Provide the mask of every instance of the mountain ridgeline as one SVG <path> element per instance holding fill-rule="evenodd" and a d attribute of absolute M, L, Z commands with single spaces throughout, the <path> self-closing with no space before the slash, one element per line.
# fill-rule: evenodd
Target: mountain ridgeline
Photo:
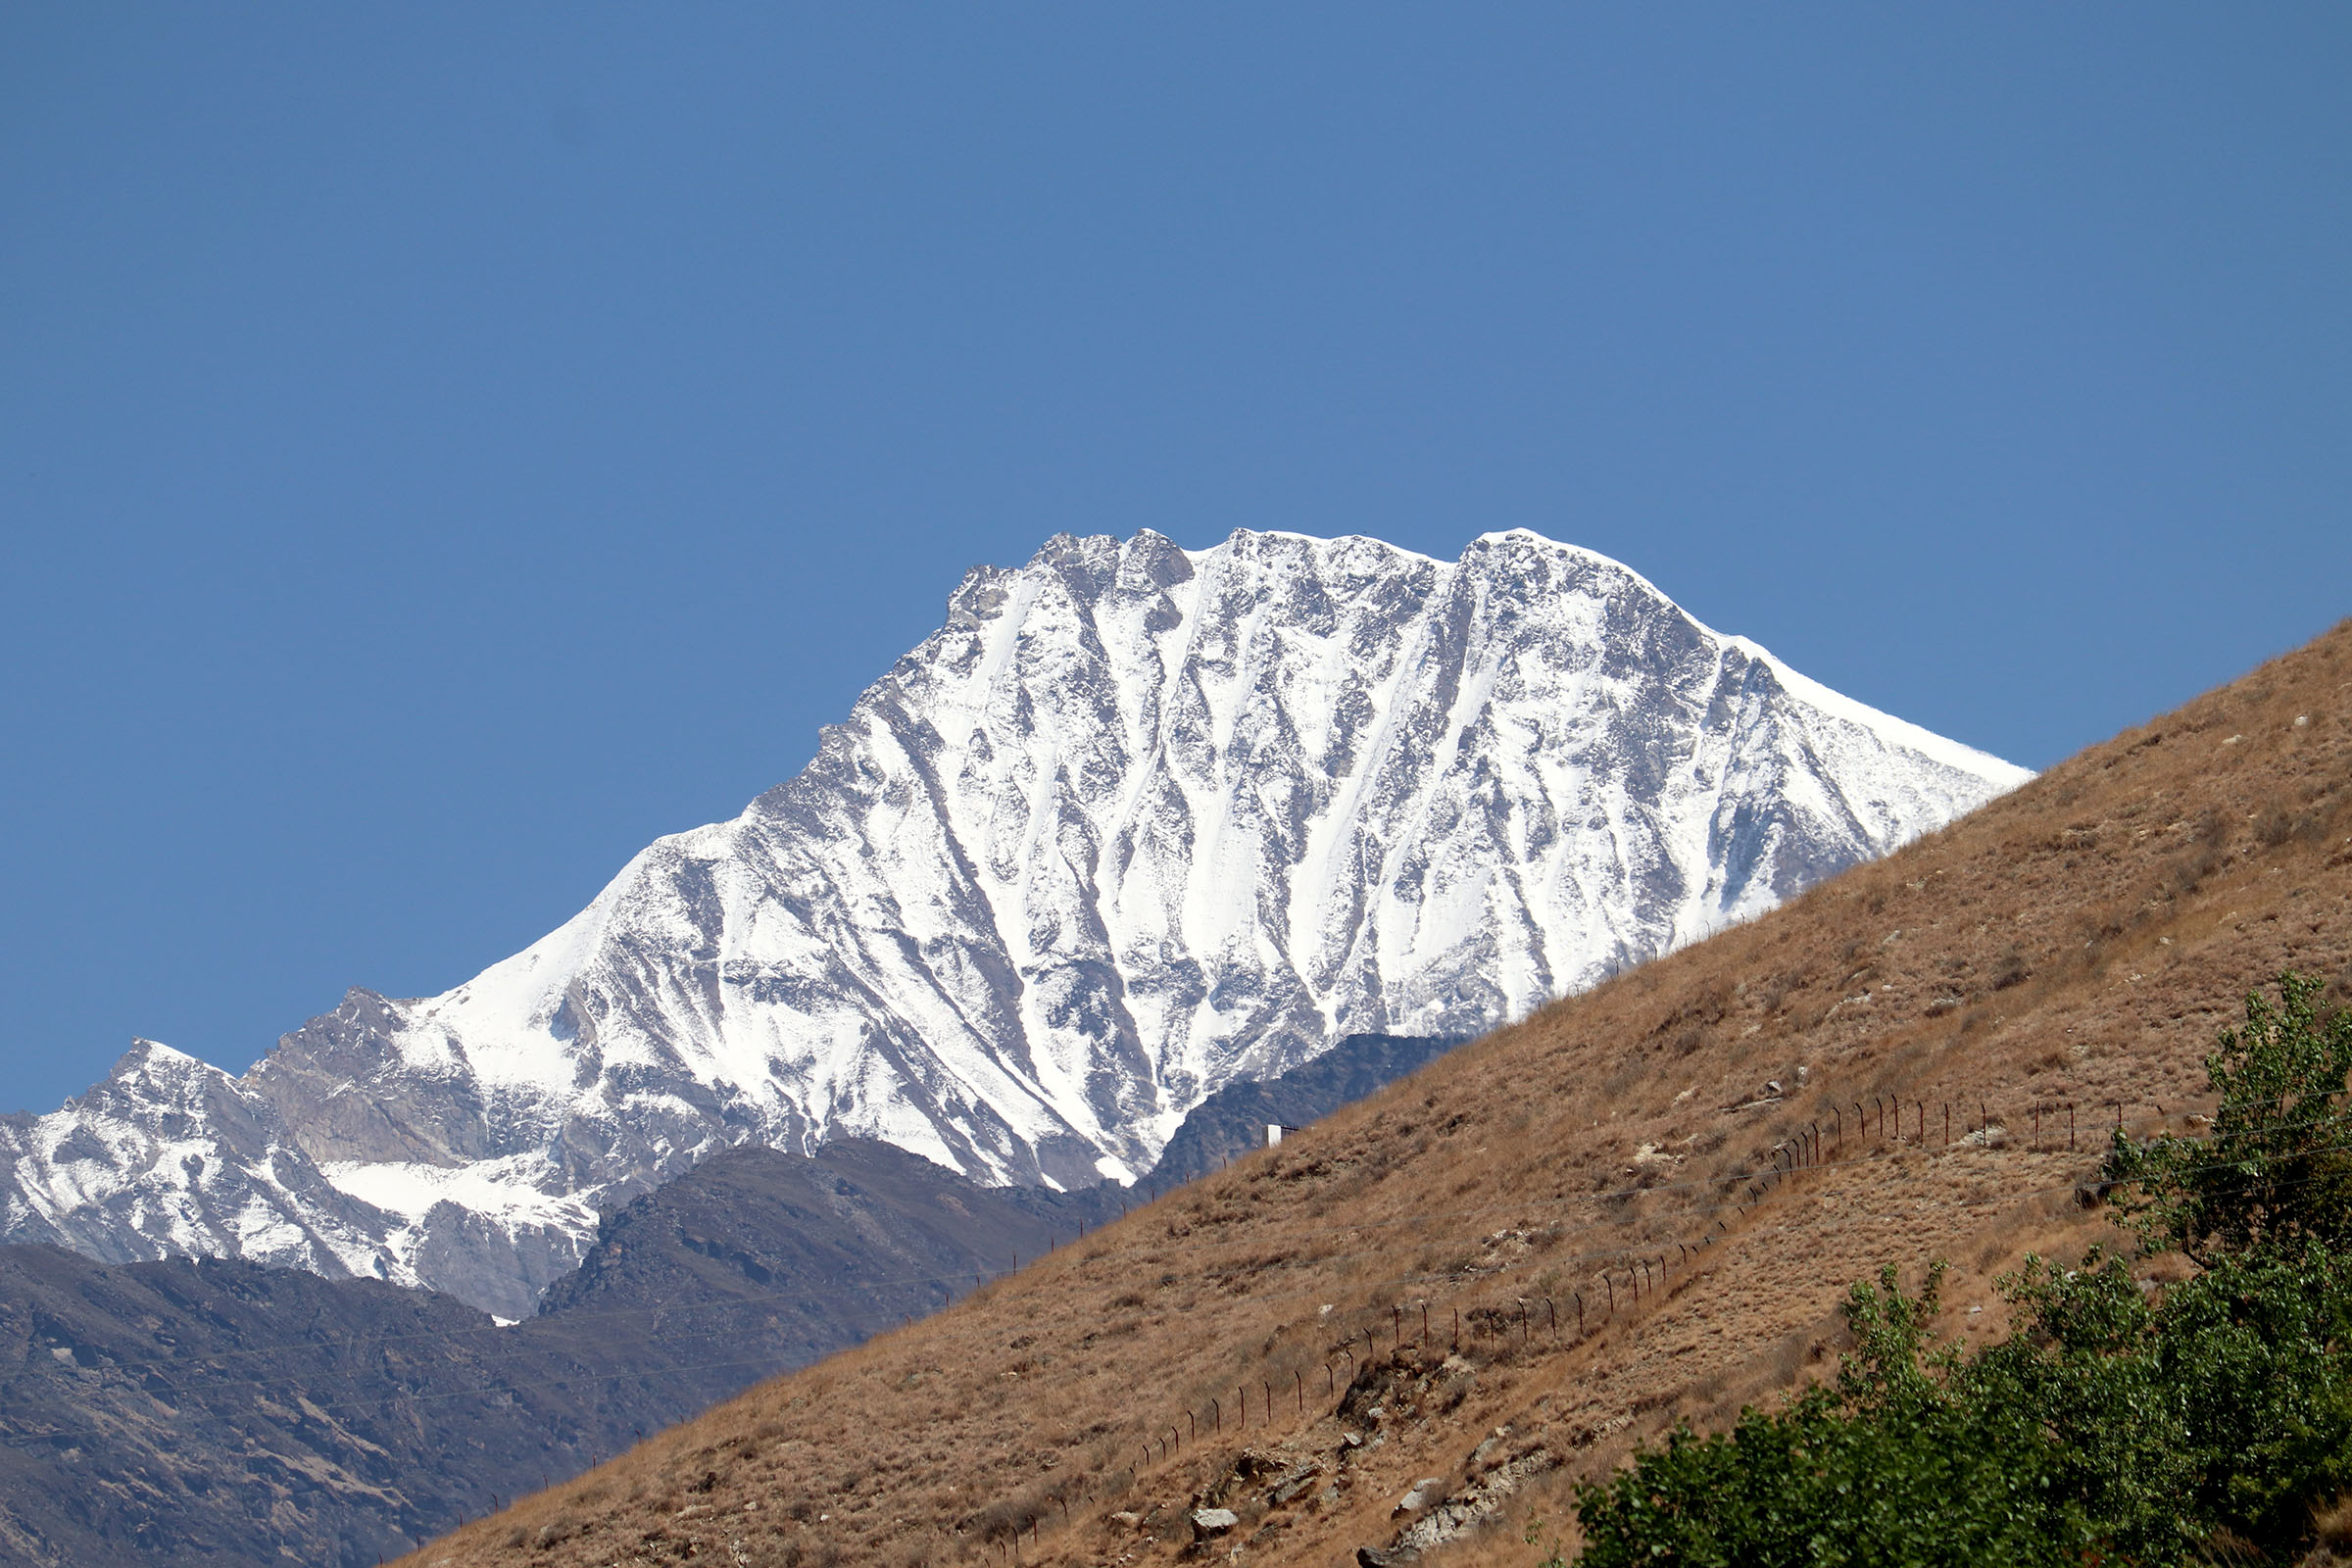
<path fill-rule="evenodd" d="M 1618 563 L 1519 531 L 1482 537 L 1449 564 L 1366 539 L 1246 533 L 1190 553 L 1158 535 L 1054 539 L 1021 569 L 976 568 L 951 598 L 946 623 L 870 687 L 804 771 L 730 820 L 656 842 L 559 931 L 440 997 L 397 1002 L 364 991 L 292 1033 L 241 1079 L 145 1042 L 61 1111 L 0 1121 L 0 1240 L 56 1243 L 104 1261 L 212 1254 L 435 1288 L 512 1319 L 587 1254 L 603 1213 L 729 1147 L 808 1152 L 843 1136 L 890 1142 L 983 1183 L 1086 1187 L 1150 1171 L 1188 1111 L 1229 1086 L 1278 1076 L 1356 1034 L 1466 1038 L 1723 925 L 1938 826 L 2025 779 L 2025 772 L 1826 691 L 1744 640 L 1712 632 Z"/>

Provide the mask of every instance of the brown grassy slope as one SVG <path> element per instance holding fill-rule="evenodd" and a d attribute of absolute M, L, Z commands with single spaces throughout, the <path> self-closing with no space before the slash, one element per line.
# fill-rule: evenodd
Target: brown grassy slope
<path fill-rule="evenodd" d="M 1708 1426 L 1828 1361 L 1844 1286 L 1884 1264 L 1953 1260 L 1955 1332 L 1994 1333 L 2001 1314 L 1985 1281 L 2024 1250 L 2078 1251 L 2105 1226 L 2074 1199 L 2119 1110 L 2137 1126 L 2185 1125 L 2204 1087 L 2200 1059 L 2248 988 L 2287 965 L 2352 985 L 2352 622 L 2231 686 L 2081 756 L 1941 833 L 1814 890 L 1786 908 L 1503 1029 L 1306 1133 L 1198 1183 L 927 1320 L 749 1394 L 582 1477 L 424 1548 L 432 1568 L 478 1564 L 1160 1562 L 1191 1549 L 1191 1508 L 1222 1502 L 1239 1517 L 1208 1550 L 1247 1562 L 1343 1564 L 1417 1526 L 1444 1563 L 1531 1562 L 1515 1533 L 1531 1505 L 1558 1522 L 1570 1479 L 1601 1474 L 1678 1416 Z M 1819 1125 L 1819 1162 L 1773 1179 L 1774 1152 Z M 1397 1514 L 1396 1501 L 1424 1476 L 1452 1506 Z M 1899 1138 L 1872 1102 L 1902 1100 Z"/>

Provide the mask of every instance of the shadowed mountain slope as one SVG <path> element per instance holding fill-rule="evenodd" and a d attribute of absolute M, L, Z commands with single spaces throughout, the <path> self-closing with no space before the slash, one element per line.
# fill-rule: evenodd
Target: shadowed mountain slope
<path fill-rule="evenodd" d="M 752 1147 L 719 1154 L 681 1179 L 630 1202 L 601 1225 L 597 1245 L 579 1269 L 551 1287 L 541 1305 L 541 1321 L 578 1321 L 588 1314 L 631 1316 L 630 1333 L 656 1333 L 669 1321 L 734 1350 L 749 1340 L 787 1365 L 806 1363 L 942 1306 L 1122 1211 L 1118 1190 L 1100 1187 L 1072 1195 L 1032 1188 L 984 1188 L 894 1145 L 842 1139 L 807 1156 Z M 713 1399 L 752 1380 L 734 1377 L 708 1391 Z"/>
<path fill-rule="evenodd" d="M 726 1152 L 608 1218 L 581 1270 L 558 1284 L 538 1318 L 506 1328 L 452 1298 L 368 1281 L 338 1281 L 233 1260 L 171 1259 L 109 1267 L 48 1246 L 0 1247 L 0 1559 L 66 1565 L 314 1563 L 359 1568 L 588 1464 L 763 1377 L 857 1344 L 1118 1212 L 1115 1194 L 984 1189 L 896 1147 L 848 1139 L 808 1157 L 756 1148 Z"/>
<path fill-rule="evenodd" d="M 1229 1085 L 1195 1107 L 1169 1141 L 1147 1185 L 1157 1193 L 1209 1173 L 1263 1146 L 1268 1124 L 1299 1129 L 1429 1063 L 1460 1041 L 1356 1034 L 1321 1055 L 1271 1080 Z"/>
<path fill-rule="evenodd" d="M 2069 1258 L 2108 1226 L 2079 1196 L 2106 1128 L 2194 1125 L 2205 1054 L 2246 991 L 2290 965 L 2352 994 L 2352 629 L 2342 627 L 2223 690 L 2085 753 L 1953 825 L 1748 923 L 1549 1007 L 904 1330 L 755 1390 L 580 1478 L 437 1542 L 417 1558 L 432 1568 L 709 1561 L 755 1563 L 1172 1562 L 1200 1548 L 1245 1563 L 1518 1563 L 1528 1510 L 1561 1523 L 1568 1481 L 1599 1474 L 1680 1416 L 1708 1426 L 1829 1363 L 1845 1285 L 1883 1265 L 1952 1259 L 1948 1327 L 1965 1339 L 2001 1332 L 1988 1279 L 2028 1248 Z"/>

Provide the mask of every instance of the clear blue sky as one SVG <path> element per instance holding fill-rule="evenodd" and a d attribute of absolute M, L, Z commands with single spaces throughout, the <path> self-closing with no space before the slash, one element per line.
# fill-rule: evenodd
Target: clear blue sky
<path fill-rule="evenodd" d="M 2345 7 L 288 6 L 15 5 L 0 15 L 0 1104 L 49 1108 L 143 1033 L 238 1069 L 355 982 L 400 996 L 442 990 L 552 928 L 653 836 L 734 812 L 809 757 L 816 729 L 923 634 L 968 564 L 1018 564 L 1054 532 L 1159 530 L 1198 546 L 1240 526 L 1374 534 L 1448 558 L 1478 532 L 1522 524 L 1624 559 L 1698 613 L 1859 699 L 2038 765 L 2230 677 L 2352 612 L 2352 14 Z"/>

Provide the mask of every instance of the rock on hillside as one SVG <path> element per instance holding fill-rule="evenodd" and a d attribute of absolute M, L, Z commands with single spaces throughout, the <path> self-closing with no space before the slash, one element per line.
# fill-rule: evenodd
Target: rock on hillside
<path fill-rule="evenodd" d="M 561 930 L 443 996 L 398 1003 L 362 991 L 296 1032 L 232 1087 L 148 1052 L 61 1112 L 0 1125 L 0 1238 L 63 1243 L 106 1259 L 207 1252 L 435 1286 L 513 1317 L 585 1251 L 599 1212 L 734 1144 L 806 1151 L 840 1135 L 886 1140 L 983 1181 L 1081 1187 L 1149 1169 L 1188 1110 L 1228 1084 L 1279 1075 L 1354 1033 L 1469 1036 L 1717 927 L 1932 829 L 2023 780 L 2023 771 L 1828 692 L 1746 641 L 1714 633 L 1617 562 L 1520 531 L 1485 536 L 1448 564 L 1367 539 L 1245 533 L 1193 553 L 1158 535 L 1054 539 L 1022 569 L 976 568 L 951 598 L 946 623 L 867 691 L 803 772 L 728 821 L 658 841 Z"/>

